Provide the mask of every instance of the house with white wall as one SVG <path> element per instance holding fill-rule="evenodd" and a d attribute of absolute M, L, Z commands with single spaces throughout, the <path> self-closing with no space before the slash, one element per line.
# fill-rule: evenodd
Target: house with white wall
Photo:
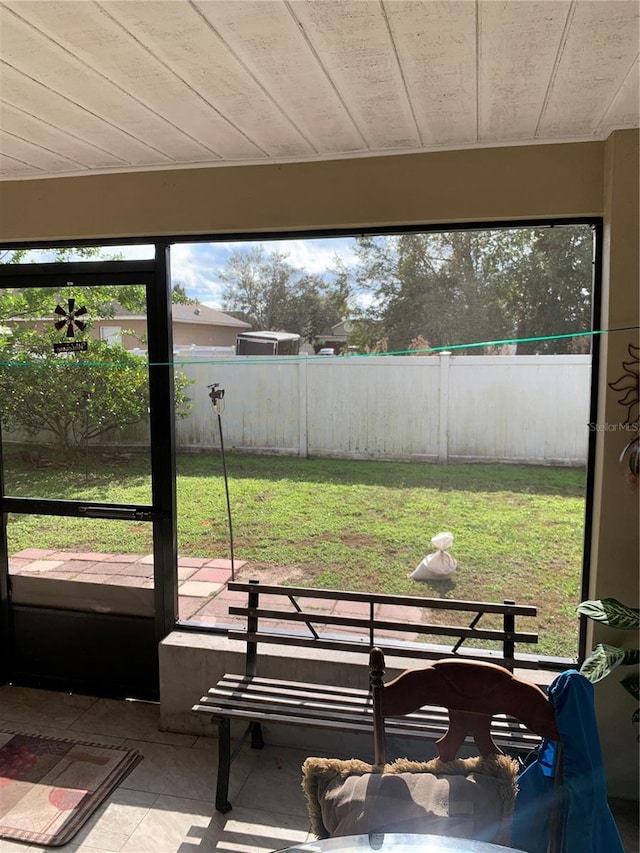
<path fill-rule="evenodd" d="M 251 328 L 251 324 L 225 313 L 200 304 L 173 304 L 171 310 L 174 347 L 194 346 L 215 347 L 229 347 L 235 345 L 237 335 Z M 96 337 L 122 344 L 127 350 L 142 347 L 146 337 L 147 323 L 146 316 L 128 311 L 121 306 L 117 306 L 115 314 L 109 318 L 97 319 L 92 326 L 92 334 Z"/>

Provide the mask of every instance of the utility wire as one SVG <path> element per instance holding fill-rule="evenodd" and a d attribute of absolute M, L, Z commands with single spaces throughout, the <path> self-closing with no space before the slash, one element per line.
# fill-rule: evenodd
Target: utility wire
<path fill-rule="evenodd" d="M 448 352 L 456 350 L 523 343 L 549 341 L 582 337 L 591 337 L 612 333 L 639 330 L 640 326 L 632 326 L 549 335 L 476 342 L 415 349 L 379 352 L 349 354 L 348 359 L 358 359 L 383 356 L 414 355 L 418 353 L 430 353 Z M 236 355 L 231 358 L 201 359 L 179 359 L 166 362 L 143 362 L 139 367 L 146 369 L 152 367 L 179 367 L 191 364 L 214 364 L 237 363 Z M 85 360 L 65 359 L 54 365 L 47 363 L 47 367 L 124 367 L 130 369 L 139 369 L 129 363 L 107 362 L 94 362 Z M 42 360 L 12 360 L 10 361 L 0 361 L 0 367 L 43 367 Z M 269 360 L 281 360 L 289 363 L 303 360 L 308 361 L 307 356 L 277 356 L 269 356 Z M 242 363 L 264 363 L 265 356 L 254 358 L 242 356 Z M 325 361 L 320 358 L 318 362 Z"/>

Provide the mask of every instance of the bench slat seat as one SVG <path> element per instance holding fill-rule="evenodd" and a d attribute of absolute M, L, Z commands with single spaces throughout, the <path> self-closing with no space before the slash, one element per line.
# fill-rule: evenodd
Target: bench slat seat
<path fill-rule="evenodd" d="M 252 589 L 259 590 L 260 595 L 274 595 L 287 598 L 310 597 L 335 601 L 338 594 L 340 601 L 358 602 L 369 604 L 387 604 L 395 606 L 408 606 L 424 608 L 499 614 L 509 613 L 511 615 L 534 616 L 538 613 L 534 605 L 519 605 L 514 602 L 504 603 L 470 601 L 458 599 L 439 599 L 387 594 L 341 591 L 303 587 L 286 587 L 275 585 L 233 582 L 229 584 L 229 589 L 248 592 Z"/>
<path fill-rule="evenodd" d="M 338 728 L 351 733 L 373 733 L 373 707 L 371 691 L 352 688 L 337 688 L 331 685 L 307 684 L 236 674 L 227 674 L 194 706 L 193 711 L 216 717 L 271 723 L 298 725 L 315 728 Z M 435 740 L 444 735 L 448 727 L 448 713 L 446 709 L 430 706 L 399 718 L 389 718 L 385 725 L 389 733 Z M 532 734 L 518 721 L 504 716 L 495 716 L 491 728 L 493 737 L 499 745 L 515 752 L 527 752 L 539 745 L 540 737 Z"/>

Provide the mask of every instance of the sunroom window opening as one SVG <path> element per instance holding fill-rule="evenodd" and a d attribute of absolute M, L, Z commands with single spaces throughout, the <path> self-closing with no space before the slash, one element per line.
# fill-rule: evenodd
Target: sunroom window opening
<path fill-rule="evenodd" d="M 111 244 L 92 246 L 65 246 L 10 248 L 0 247 L 0 264 L 31 264 L 83 262 L 131 260 L 152 260 L 155 255 L 155 244 L 127 243 L 125 244 Z"/>
<path fill-rule="evenodd" d="M 575 659 L 579 624 L 574 610 L 581 597 L 585 531 L 585 475 L 588 459 L 592 337 L 594 229 L 590 223 L 533 224 L 522 226 L 324 237 L 185 243 L 172 246 L 175 369 L 190 380 L 191 412 L 176 422 L 180 619 L 185 623 L 221 628 L 234 624 L 228 606 L 247 602 L 226 588 L 231 576 L 293 586 L 494 602 L 509 600 L 537 606 L 538 655 Z M 237 336 L 261 330 L 300 336 L 298 355 L 237 354 Z M 414 570 L 437 549 L 430 540 L 441 532 L 451 532 L 455 574 L 416 580 Z M 217 415 L 223 430 L 233 530 L 232 553 Z M 208 389 L 214 382 L 225 391 L 220 412 L 213 411 Z"/>

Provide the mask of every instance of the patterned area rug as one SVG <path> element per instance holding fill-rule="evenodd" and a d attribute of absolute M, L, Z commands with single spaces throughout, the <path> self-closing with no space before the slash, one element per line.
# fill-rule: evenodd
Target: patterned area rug
<path fill-rule="evenodd" d="M 137 750 L 21 733 L 0 729 L 0 838 L 18 840 L 46 846 L 58 846 L 67 844 L 95 810 L 142 758 Z"/>

